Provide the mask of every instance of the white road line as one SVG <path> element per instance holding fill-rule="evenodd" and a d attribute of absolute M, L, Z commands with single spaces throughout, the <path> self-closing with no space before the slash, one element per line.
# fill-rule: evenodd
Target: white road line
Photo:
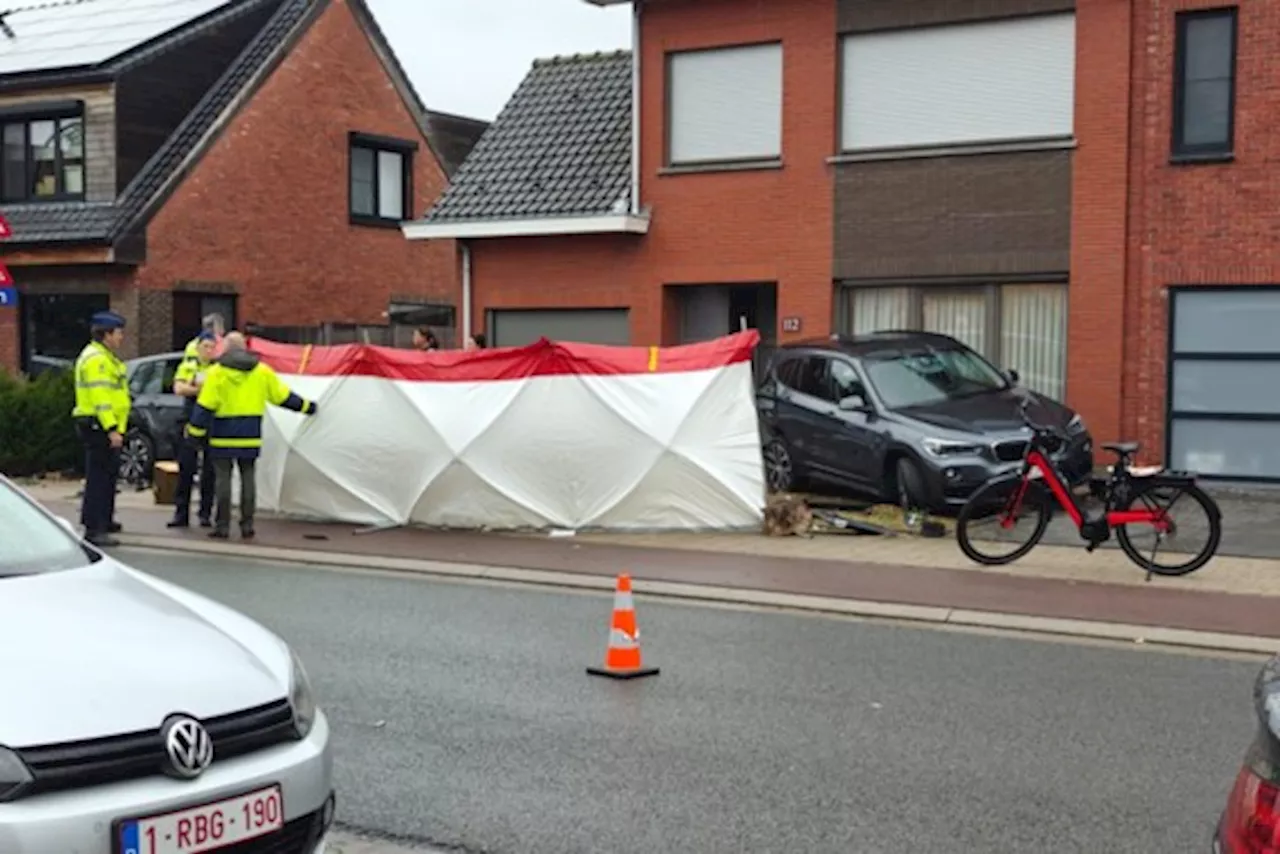
<path fill-rule="evenodd" d="M 635 587 L 638 599 L 665 599 L 677 604 L 715 605 L 748 609 L 777 610 L 970 630 L 1010 632 L 1049 639 L 1085 638 L 1100 641 L 1261 656 L 1280 653 L 1280 637 L 1266 637 L 1151 626 L 924 606 L 672 582 L 636 580 Z M 458 582 L 496 584 L 502 586 L 547 587 L 590 595 L 614 591 L 615 579 L 611 577 L 562 572 L 240 544 L 231 545 L 133 535 L 118 535 L 121 545 L 150 552 L 199 554 L 210 557 L 296 564 L 337 572 L 434 578 Z"/>

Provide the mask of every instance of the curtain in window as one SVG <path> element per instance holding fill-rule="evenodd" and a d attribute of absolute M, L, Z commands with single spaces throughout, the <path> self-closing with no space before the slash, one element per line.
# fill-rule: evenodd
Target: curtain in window
<path fill-rule="evenodd" d="M 855 335 L 884 330 L 905 329 L 909 327 L 910 319 L 910 301 L 911 293 L 908 288 L 851 288 L 852 315 L 851 332 Z"/>
<path fill-rule="evenodd" d="M 1023 385 L 1057 400 L 1062 400 L 1065 393 L 1067 312 L 1068 297 L 1066 284 L 1048 285 L 1014 285 L 1002 287 L 1001 296 L 1001 350 L 1003 367 L 1017 369 Z"/>
<path fill-rule="evenodd" d="M 923 327 L 925 331 L 943 334 L 955 338 L 981 354 L 988 355 L 986 324 L 988 303 L 984 293 L 980 292 L 939 289 L 923 291 L 922 299 Z"/>

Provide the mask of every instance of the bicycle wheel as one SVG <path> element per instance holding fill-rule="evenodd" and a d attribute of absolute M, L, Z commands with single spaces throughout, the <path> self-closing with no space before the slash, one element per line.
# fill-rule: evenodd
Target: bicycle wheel
<path fill-rule="evenodd" d="M 1013 562 L 1029 553 L 1045 534 L 1051 515 L 1050 498 L 1041 484 L 1032 480 L 1022 492 L 1021 481 L 1007 481 L 990 482 L 979 488 L 962 507 L 956 522 L 957 541 L 963 553 L 973 561 L 986 565 L 1001 565 Z M 1013 545 L 1012 551 L 1000 553 L 995 547 L 1002 543 Z M 1020 523 L 1024 524 L 1022 535 L 1015 533 Z"/>
<path fill-rule="evenodd" d="M 1171 530 L 1167 533 L 1157 531 L 1149 522 L 1118 526 L 1116 532 L 1119 545 L 1129 559 L 1142 568 L 1154 574 L 1173 577 L 1186 575 L 1204 566 L 1215 554 L 1221 539 L 1221 524 L 1220 511 L 1212 498 L 1195 484 L 1180 485 L 1135 482 L 1133 495 L 1124 510 L 1164 510 L 1171 524 Z M 1193 552 L 1179 550 L 1182 544 L 1203 536 L 1203 545 Z M 1181 562 L 1168 565 L 1156 562 L 1162 551 L 1171 558 L 1180 558 Z M 1192 515 L 1184 522 L 1173 517 L 1175 508 L 1188 510 Z M 1135 542 L 1135 533 L 1140 543 L 1146 534 L 1153 544 L 1149 550 Z"/>

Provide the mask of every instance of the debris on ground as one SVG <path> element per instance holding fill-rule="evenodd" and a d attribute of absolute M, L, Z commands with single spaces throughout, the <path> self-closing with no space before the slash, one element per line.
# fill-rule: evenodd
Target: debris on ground
<path fill-rule="evenodd" d="M 790 493 L 774 493 L 769 496 L 764 510 L 763 533 L 769 536 L 812 536 L 816 534 L 841 534 L 893 536 L 906 535 L 936 538 L 949 536 L 954 529 L 951 520 L 941 519 L 918 512 L 911 513 L 909 519 L 898 505 L 890 504 L 872 504 L 830 496 Z"/>

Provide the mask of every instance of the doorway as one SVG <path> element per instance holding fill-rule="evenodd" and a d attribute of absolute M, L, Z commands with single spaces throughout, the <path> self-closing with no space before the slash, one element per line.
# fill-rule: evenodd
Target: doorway
<path fill-rule="evenodd" d="M 179 350 L 185 348 L 186 344 L 201 331 L 203 317 L 216 312 L 222 316 L 228 331 L 235 329 L 237 322 L 236 312 L 237 302 L 236 296 L 231 294 L 210 294 L 175 292 L 173 296 L 172 349 Z"/>

